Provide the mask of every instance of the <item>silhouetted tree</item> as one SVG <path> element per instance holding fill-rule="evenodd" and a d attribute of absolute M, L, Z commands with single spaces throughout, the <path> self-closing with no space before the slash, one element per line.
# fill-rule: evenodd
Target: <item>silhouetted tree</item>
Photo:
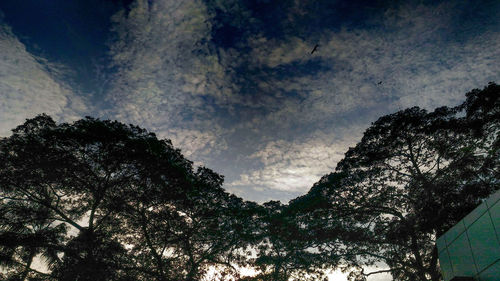
<path fill-rule="evenodd" d="M 0 140 L 0 232 L 2 252 L 1 261 L 9 276 L 23 280 L 30 276 L 61 280 L 120 280 L 198 280 L 208 265 L 224 265 L 227 269 L 245 259 L 235 250 L 245 245 L 239 237 L 249 230 L 245 226 L 252 205 L 226 193 L 221 187 L 223 178 L 205 167 L 194 171 L 191 163 L 167 140 L 158 140 L 155 135 L 135 126 L 109 121 L 103 121 L 88 117 L 70 124 L 56 124 L 48 115 L 39 115 L 13 130 L 12 136 Z M 48 261 L 49 275 L 38 272 L 31 267 L 34 257 L 41 252 Z"/>
<path fill-rule="evenodd" d="M 31 279 L 47 275 L 32 269 L 31 267 L 37 255 L 41 255 L 49 264 L 53 264 L 59 261 L 56 250 L 62 242 L 67 229 L 62 225 L 58 225 L 54 227 L 48 227 L 54 221 L 47 217 L 48 213 L 46 209 L 29 208 L 34 206 L 24 206 L 15 201 L 10 201 L 0 205 L 0 224 L 4 230 L 0 234 L 0 265 L 6 268 L 6 276 L 1 280 L 24 280 L 29 277 Z"/>
<path fill-rule="evenodd" d="M 15 128 L 12 135 L 0 140 L 0 278 L 8 280 L 181 280 L 190 281 L 203 279 L 209 268 L 217 268 L 217 280 L 263 280 L 318 279 L 324 277 L 325 269 L 334 267 L 352 270 L 350 279 L 361 280 L 374 272 L 364 272 L 365 266 L 384 262 L 395 280 L 440 280 L 435 240 L 500 186 L 500 86 L 491 83 L 485 89 L 468 92 L 464 103 L 454 108 L 443 107 L 430 112 L 415 107 L 382 117 L 366 130 L 362 140 L 348 151 L 333 173 L 325 176 L 305 195 L 293 200 L 287 205 L 272 201 L 261 205 L 245 201 L 222 190 L 223 177 L 203 166 L 194 171 L 191 163 L 167 140 L 158 140 L 154 134 L 135 126 L 88 117 L 70 124 L 56 124 L 48 115 L 40 115 Z M 257 276 L 242 278 L 236 267 L 248 265 L 260 270 Z M 47 268 L 47 273 L 33 269 L 34 261 L 41 261 Z"/>
<path fill-rule="evenodd" d="M 131 251 L 135 259 L 148 264 L 147 268 L 156 280 L 200 280 L 202 276 L 206 274 L 210 266 L 217 267 L 220 277 L 239 275 L 233 266 L 246 264 L 246 258 L 243 251 L 251 234 L 249 226 L 255 204 L 248 202 L 243 202 L 241 199 L 227 193 L 222 188 L 222 177 L 207 168 L 201 167 L 195 174 L 196 178 L 193 184 L 193 189 L 186 191 L 184 198 L 172 204 L 172 201 L 163 201 L 162 196 L 151 197 L 149 201 L 142 201 L 140 206 L 132 205 L 128 206 L 126 222 L 129 226 L 130 231 L 125 243 L 134 245 Z"/>
<path fill-rule="evenodd" d="M 65 245 L 61 262 L 53 268 L 52 276 L 61 281 L 68 281 L 79 280 L 83 281 L 108 280 L 136 280 L 133 272 L 123 270 L 123 264 L 129 264 L 126 251 L 120 243 L 112 239 L 110 234 L 102 231 L 97 231 L 91 232 L 84 230 L 74 237 Z"/>
<path fill-rule="evenodd" d="M 244 280 L 269 281 L 283 281 L 292 279 L 295 280 L 319 280 L 326 275 L 322 267 L 320 255 L 315 247 L 315 241 L 304 227 L 297 219 L 296 214 L 293 209 L 287 205 L 283 205 L 278 201 L 271 201 L 263 204 L 259 211 L 259 223 L 256 234 L 254 238 L 254 244 L 257 256 L 252 265 L 261 272 L 257 275 Z"/>
<path fill-rule="evenodd" d="M 339 257 L 346 263 L 360 268 L 350 276 L 354 279 L 362 279 L 371 273 L 362 271 L 361 266 L 371 265 L 382 261 L 390 267 L 389 271 L 395 280 L 441 280 L 435 240 L 480 203 L 482 199 L 500 188 L 499 174 L 500 86 L 491 83 L 485 89 L 471 91 L 462 105 L 454 108 L 439 108 L 430 113 L 415 107 L 382 117 L 367 129 L 360 143 L 349 149 L 344 158 L 338 165 L 335 173 L 323 177 L 300 202 L 314 201 L 321 202 L 318 207 L 306 208 L 303 215 L 311 231 L 319 231 L 327 235 L 316 234 L 321 251 L 337 265 Z"/>

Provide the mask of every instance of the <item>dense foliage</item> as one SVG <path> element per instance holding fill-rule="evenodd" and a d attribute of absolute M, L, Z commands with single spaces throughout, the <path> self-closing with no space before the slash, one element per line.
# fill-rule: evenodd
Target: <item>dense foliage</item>
<path fill-rule="evenodd" d="M 494 191 L 500 189 L 500 86 L 491 83 L 485 89 L 468 92 L 465 102 L 457 107 L 442 107 L 431 112 L 415 107 L 382 117 L 370 126 L 359 143 L 348 151 L 333 173 L 325 176 L 305 195 L 295 199 L 286 205 L 273 201 L 261 205 L 243 200 L 222 190 L 223 177 L 205 167 L 195 168 L 168 140 L 160 140 L 154 134 L 135 126 L 87 117 L 71 124 L 56 124 L 48 115 L 40 115 L 15 128 L 11 136 L 0 139 L 0 279 L 10 280 L 202 280 L 212 268 L 217 270 L 210 278 L 218 280 L 320 280 L 328 268 L 342 268 L 351 272 L 351 279 L 361 280 L 375 272 L 365 272 L 365 266 L 384 263 L 395 280 L 441 280 L 435 240 Z M 241 266 L 250 266 L 257 270 L 256 276 L 239 276 Z"/>
<path fill-rule="evenodd" d="M 431 112 L 415 107 L 400 111 L 380 118 L 367 129 L 361 141 L 354 147 L 349 149 L 332 174 L 324 176 L 311 190 L 308 194 L 291 202 L 289 207 L 300 209 L 312 202 L 321 202 L 301 211 L 300 216 L 312 231 L 319 231 L 326 234 L 315 236 L 320 249 L 327 256 L 341 258 L 343 263 L 359 267 L 350 275 L 354 279 L 361 279 L 373 273 L 365 272 L 361 267 L 381 262 L 389 266 L 389 271 L 395 280 L 441 280 L 435 240 L 461 219 L 494 191 L 500 189 L 500 86 L 492 83 L 483 90 L 474 90 L 467 94 L 467 99 L 462 105 L 452 108 L 443 107 Z"/>
<path fill-rule="evenodd" d="M 88 118 L 69 124 L 57 124 L 48 116 L 40 115 L 13 130 L 13 135 L 0 141 L 0 177 L 1 203 L 0 208 L 1 264 L 5 267 L 4 277 L 10 280 L 42 279 L 67 280 L 198 280 L 210 266 L 217 266 L 223 270 L 231 271 L 234 264 L 240 264 L 244 259 L 234 250 L 246 246 L 242 240 L 252 217 L 250 213 L 254 205 L 227 193 L 222 188 L 223 178 L 207 168 L 193 170 L 191 161 L 186 160 L 167 140 L 158 140 L 155 135 L 140 128 L 119 123 Z M 47 262 L 49 275 L 36 271 L 32 267 L 35 257 Z"/>

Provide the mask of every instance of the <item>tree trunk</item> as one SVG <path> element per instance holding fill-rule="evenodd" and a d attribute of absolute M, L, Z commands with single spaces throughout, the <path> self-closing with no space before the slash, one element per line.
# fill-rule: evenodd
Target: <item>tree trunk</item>
<path fill-rule="evenodd" d="M 34 256 L 34 252 L 35 251 L 31 250 L 28 258 L 27 265 L 26 263 L 25 268 L 21 276 L 20 280 L 25 281 L 28 275 L 31 270 L 31 266 Z"/>

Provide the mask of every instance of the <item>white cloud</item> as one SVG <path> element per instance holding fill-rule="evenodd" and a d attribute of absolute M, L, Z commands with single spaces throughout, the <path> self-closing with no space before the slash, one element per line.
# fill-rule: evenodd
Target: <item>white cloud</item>
<path fill-rule="evenodd" d="M 248 43 L 252 50 L 249 56 L 253 61 L 254 64 L 263 65 L 274 68 L 281 65 L 296 62 L 305 62 L 311 59 L 310 51 L 314 44 L 297 37 L 293 36 L 288 37 L 285 42 L 272 38 L 267 38 L 260 34 L 256 36 L 248 39 Z"/>
<path fill-rule="evenodd" d="M 227 144 L 223 139 L 223 138 L 217 135 L 217 131 L 209 131 L 203 132 L 198 130 L 182 129 L 168 129 L 165 131 L 160 131 L 158 136 L 172 140 L 174 147 L 182 149 L 182 154 L 188 159 L 195 162 L 193 163 L 198 166 L 206 165 L 206 162 L 212 157 L 214 157 L 222 151 L 228 148 Z"/>
<path fill-rule="evenodd" d="M 241 175 L 239 180 L 228 183 L 229 187 L 245 186 L 263 190 L 267 188 L 284 191 L 295 192 L 305 192 L 317 181 L 324 175 L 333 171 L 338 161 L 342 159 L 349 146 L 354 145 L 360 136 L 360 132 L 359 128 L 351 128 L 348 130 L 339 131 L 338 134 L 326 134 L 318 132 L 304 141 L 287 141 L 281 140 L 268 142 L 262 149 L 249 157 L 257 159 L 261 162 L 262 167 Z"/>
<path fill-rule="evenodd" d="M 84 99 L 76 94 L 72 89 L 61 80 L 62 73 L 69 70 L 30 53 L 26 49 L 25 45 L 14 35 L 9 26 L 3 23 L 0 18 L 0 132 L 0 136 L 9 135 L 11 129 L 23 123 L 25 119 L 34 117 L 38 114 L 47 113 L 59 121 L 70 121 L 78 119 L 87 111 L 88 107 Z"/>
<path fill-rule="evenodd" d="M 257 135 L 269 128 L 277 129 L 277 135 L 286 135 L 291 127 L 303 127 L 336 120 L 357 118 L 354 112 L 363 112 L 364 122 L 375 119 L 382 113 L 388 113 L 401 108 L 418 105 L 428 108 L 456 103 L 463 99 L 465 91 L 485 85 L 489 81 L 499 79 L 500 67 L 495 61 L 499 51 L 499 31 L 484 32 L 462 43 L 445 40 L 454 17 L 455 8 L 452 4 L 429 5 L 404 5 L 386 12 L 382 20 L 372 29 L 341 29 L 334 31 L 325 30 L 314 38 L 305 38 L 292 35 L 283 39 L 267 38 L 259 34 L 248 39 L 249 54 L 244 50 L 218 48 L 210 43 L 212 33 L 213 15 L 201 0 L 176 1 L 172 0 L 155 1 L 137 0 L 128 13 L 123 10 L 113 16 L 113 33 L 115 37 L 110 43 L 110 53 L 116 70 L 106 99 L 112 104 L 111 116 L 124 121 L 139 124 L 155 131 L 168 131 L 177 130 L 208 135 L 216 125 L 218 114 L 227 120 L 234 118 L 233 127 L 250 129 Z M 308 73 L 288 68 L 280 75 L 280 68 L 292 63 L 317 63 L 319 68 Z M 234 12 L 252 24 L 252 19 L 236 2 L 218 7 Z M 262 68 L 270 69 L 278 74 L 265 77 L 235 71 L 239 66 L 257 72 Z M 204 144 L 196 142 L 199 148 L 184 148 L 193 152 L 192 157 L 203 150 Z M 223 133 L 216 133 L 217 142 L 222 142 L 220 136 L 230 134 L 226 123 Z M 310 54 L 311 48 L 317 43 L 321 46 L 314 54 Z M 302 13 L 298 1 L 294 13 Z M 286 76 L 293 71 L 296 75 Z"/>
<path fill-rule="evenodd" d="M 433 7 L 419 6 L 415 8 L 405 7 L 386 15 L 386 30 L 373 31 L 360 29 L 325 32 L 319 42 L 320 47 L 314 55 L 310 55 L 306 40 L 293 37 L 283 41 L 271 40 L 259 37 L 250 40 L 254 47 L 253 63 L 267 67 L 278 67 L 291 63 L 303 63 L 321 60 L 321 64 L 331 66 L 315 73 L 268 81 L 264 86 L 272 93 L 277 89 L 287 92 L 295 91 L 299 97 L 284 100 L 278 109 L 267 115 L 253 117 L 247 126 L 257 132 L 263 126 L 273 126 L 292 135 L 294 127 L 316 126 L 320 122 L 332 123 L 332 119 L 341 121 L 328 131 L 336 132 L 336 141 L 326 136 L 311 138 L 303 142 L 295 141 L 274 141 L 252 156 L 261 160 L 263 167 L 243 174 L 239 180 L 232 182 L 229 186 L 246 186 L 263 190 L 267 188 L 291 191 L 306 191 L 321 176 L 333 170 L 334 166 L 342 157 L 348 146 L 354 146 L 357 140 L 353 135 L 360 134 L 367 125 L 366 119 L 375 121 L 381 114 L 416 105 L 429 109 L 444 105 L 455 105 L 464 99 L 465 92 L 475 87 L 481 87 L 500 78 L 500 66 L 497 62 L 500 52 L 500 31 L 484 31 L 464 42 L 443 42 L 440 36 L 449 31 L 443 31 L 450 23 L 451 14 L 437 17 L 433 15 L 454 11 L 445 7 Z M 340 129 L 346 125 L 358 124 L 362 126 L 348 131 Z M 359 113 L 349 116 L 352 111 Z M 368 116 L 373 108 L 373 115 Z"/>
<path fill-rule="evenodd" d="M 221 107 L 231 108 L 229 101 L 234 94 L 236 86 L 229 81 L 233 74 L 230 68 L 224 68 L 223 64 L 235 63 L 232 59 L 235 55 L 233 50 L 222 50 L 214 51 L 209 44 L 211 37 L 211 15 L 202 0 L 190 0 L 182 1 L 168 0 L 156 1 L 136 0 L 130 7 L 130 11 L 122 10 L 112 16 L 113 25 L 112 30 L 113 38 L 109 44 L 112 63 L 116 70 L 111 79 L 111 86 L 105 99 L 111 104 L 109 115 L 122 121 L 138 124 L 158 133 L 160 136 L 172 139 L 174 145 L 182 149 L 185 156 L 199 165 L 203 164 L 227 147 L 223 137 L 231 129 L 223 129 L 216 122 Z"/>
<path fill-rule="evenodd" d="M 395 9 L 387 10 L 381 22 L 371 29 L 359 28 L 342 28 L 336 31 L 324 31 L 319 39 L 290 36 L 283 40 L 269 39 L 259 35 L 249 39 L 249 44 L 254 49 L 248 58 L 257 67 L 268 67 L 277 69 L 292 64 L 317 63 L 318 70 L 311 69 L 311 73 L 301 73 L 287 78 L 271 77 L 259 86 L 279 99 L 280 92 L 295 92 L 298 96 L 283 103 L 280 109 L 265 117 L 259 122 L 280 124 L 293 122 L 304 125 L 337 117 L 353 111 L 380 108 L 374 114 L 386 113 L 412 106 L 419 106 L 429 109 L 445 105 L 455 105 L 464 99 L 465 92 L 473 88 L 482 87 L 490 81 L 500 81 L 500 65 L 497 60 L 500 55 L 500 30 L 478 28 L 474 34 L 462 34 L 463 38 L 456 38 L 456 30 L 451 30 L 456 20 L 456 7 L 449 2 L 437 5 L 403 5 Z M 311 49 L 317 42 L 320 46 L 314 54 L 310 54 Z"/>
<path fill-rule="evenodd" d="M 154 1 L 138 0 L 132 4 L 128 13 L 124 9 L 112 17 L 114 38 L 110 44 L 110 54 L 117 71 L 113 77 L 107 98 L 113 105 L 112 113 L 117 118 L 155 128 L 168 124 L 175 127 L 178 123 L 188 124 L 190 118 L 195 118 L 194 123 L 214 113 L 214 104 L 226 100 L 231 93 L 231 85 L 224 87 L 227 76 L 225 69 L 220 65 L 217 53 L 210 50 L 208 44 L 211 34 L 210 14 L 201 0 L 178 1 L 172 0 Z M 215 99 L 212 104 L 206 99 Z"/>

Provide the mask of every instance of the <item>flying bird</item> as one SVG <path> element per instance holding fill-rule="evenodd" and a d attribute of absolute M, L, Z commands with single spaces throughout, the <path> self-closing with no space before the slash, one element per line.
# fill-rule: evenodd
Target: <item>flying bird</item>
<path fill-rule="evenodd" d="M 376 84 L 379 85 L 380 85 L 384 82 L 380 81 Z"/>
<path fill-rule="evenodd" d="M 319 46 L 320 45 L 316 44 L 311 52 L 312 55 L 315 51 L 316 51 Z"/>

